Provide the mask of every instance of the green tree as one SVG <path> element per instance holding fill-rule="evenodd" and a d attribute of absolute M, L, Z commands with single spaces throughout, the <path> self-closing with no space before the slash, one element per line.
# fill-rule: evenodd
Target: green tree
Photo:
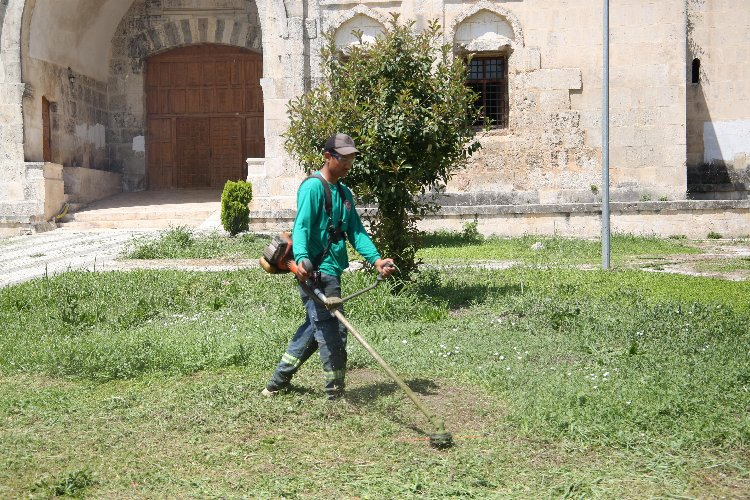
<path fill-rule="evenodd" d="M 386 30 L 373 43 L 351 46 L 344 55 L 336 47 L 331 33 L 327 34 L 322 56 L 322 83 L 289 104 L 290 127 L 284 137 L 286 150 L 309 171 L 320 168 L 322 145 L 332 133 L 343 132 L 352 135 L 361 153 L 345 181 L 364 202 L 378 205 L 378 211 L 370 220 L 373 239 L 384 254 L 392 257 L 406 277 L 417 267 L 415 254 L 419 245 L 418 221 L 425 215 L 439 210 L 435 199 L 456 170 L 464 166 L 468 158 L 480 148 L 473 125 L 480 113 L 475 106 L 477 95 L 466 84 L 467 69 L 464 60 L 452 56 L 451 47 L 441 43 L 442 33 L 436 20 L 423 32 L 414 34 L 414 21 L 400 24 L 395 14 Z"/>

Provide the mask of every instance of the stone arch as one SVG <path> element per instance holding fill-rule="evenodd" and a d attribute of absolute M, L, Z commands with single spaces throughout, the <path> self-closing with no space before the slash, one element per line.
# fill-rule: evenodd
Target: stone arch
<path fill-rule="evenodd" d="M 340 28 L 347 22 L 358 16 L 364 16 L 373 20 L 385 27 L 390 22 L 390 18 L 364 5 L 360 4 L 355 7 L 337 15 L 325 16 L 322 17 L 323 26 L 323 31 L 337 30 Z"/>
<path fill-rule="evenodd" d="M 111 67 L 112 75 L 123 74 L 128 70 L 121 64 L 126 61 L 131 71 L 137 73 L 142 70 L 144 62 L 147 58 L 173 49 L 200 44 L 210 44 L 234 46 L 248 49 L 260 53 L 262 52 L 262 38 L 261 27 L 253 25 L 245 21 L 219 18 L 191 18 L 193 19 L 166 20 L 155 26 L 151 26 L 131 35 L 129 43 L 116 46 Z"/>
<path fill-rule="evenodd" d="M 507 43 L 511 48 L 522 47 L 525 45 L 523 31 L 519 20 L 511 11 L 492 2 L 487 0 L 481 0 L 480 2 L 466 9 L 453 20 L 446 34 L 448 40 L 456 44 L 456 36 L 463 23 L 485 10 L 486 11 L 502 18 L 512 30 L 512 38 L 501 33 L 495 33 L 496 37 L 487 37 L 495 40 L 485 40 L 490 45 Z M 468 50 L 461 47 L 457 47 L 457 49 Z"/>
<path fill-rule="evenodd" d="M 111 125 L 111 139 L 108 143 L 110 160 L 113 170 L 122 172 L 125 191 L 135 191 L 147 188 L 147 117 L 144 70 L 148 58 L 174 50 L 199 45 L 214 45 L 246 49 L 259 54 L 263 53 L 261 15 L 254 24 L 248 20 L 217 16 L 212 17 L 171 18 L 166 16 L 154 19 L 147 23 L 141 23 L 138 10 L 142 7 L 137 3 L 122 20 L 113 37 L 113 47 L 108 84 L 108 101 Z M 246 2 L 259 10 L 267 8 L 259 2 Z"/>
<path fill-rule="evenodd" d="M 377 20 L 364 14 L 357 14 L 339 26 L 335 33 L 335 41 L 336 45 L 340 50 L 359 43 L 359 41 L 353 33 L 355 31 L 362 31 L 362 43 L 369 43 L 374 42 L 376 37 L 385 30 L 385 26 Z"/>
<path fill-rule="evenodd" d="M 20 51 L 22 18 L 26 0 L 8 0 L 10 1 L 0 3 L 0 71 L 0 78 L 3 78 L 3 83 L 21 83 L 21 53 Z"/>
<path fill-rule="evenodd" d="M 0 136 L 3 140 L 0 144 L 0 215 L 19 212 L 24 213 L 22 209 L 13 208 L 20 202 L 36 202 L 38 182 L 42 172 L 38 169 L 26 169 L 23 147 L 24 142 L 22 100 L 25 89 L 22 79 L 21 64 L 21 45 L 22 19 L 26 0 L 11 0 L 0 3 L 0 113 L 3 117 L 0 121 Z"/>

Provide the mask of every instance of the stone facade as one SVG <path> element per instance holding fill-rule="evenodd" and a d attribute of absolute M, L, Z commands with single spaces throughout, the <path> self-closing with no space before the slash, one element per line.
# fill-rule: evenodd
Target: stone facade
<path fill-rule="evenodd" d="M 725 0 L 689 0 L 687 99 L 687 162 L 691 197 L 706 199 L 747 199 L 750 186 L 750 74 L 747 63 L 747 32 L 750 25 L 750 4 Z"/>
<path fill-rule="evenodd" d="M 362 30 L 365 40 L 377 36 L 395 11 L 421 29 L 437 18 L 455 55 L 502 56 L 507 58 L 508 126 L 480 133 L 483 148 L 447 187 L 446 206 L 540 205 L 600 202 L 601 188 L 602 3 L 574 0 L 212 0 L 3 0 L 0 4 L 0 173 L 0 227 L 44 221 L 44 195 L 37 187 L 40 162 L 121 173 L 123 191 L 148 190 L 147 155 L 149 141 L 143 68 L 150 56 L 195 44 L 217 44 L 238 47 L 262 54 L 265 157 L 248 161 L 248 178 L 254 183 L 254 214 L 269 219 L 294 207 L 294 191 L 303 174 L 283 150 L 287 102 L 320 81 L 319 54 L 325 32 L 332 30 L 341 49 L 355 41 L 351 30 Z M 744 0 L 622 0 L 611 3 L 610 173 L 612 201 L 685 200 L 689 178 L 696 185 L 718 171 L 732 186 L 731 198 L 747 197 L 750 90 L 744 35 L 750 25 L 750 8 Z M 701 59 L 700 83 L 691 84 L 693 60 Z M 51 103 L 48 124 L 42 114 L 43 98 Z M 45 159 L 45 129 L 52 145 Z"/>

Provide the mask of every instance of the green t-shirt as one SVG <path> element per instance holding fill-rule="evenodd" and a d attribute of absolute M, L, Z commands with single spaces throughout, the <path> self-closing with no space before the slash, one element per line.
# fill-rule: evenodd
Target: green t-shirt
<path fill-rule="evenodd" d="M 302 259 L 307 258 L 316 263 L 322 255 L 329 240 L 327 230 L 329 219 L 325 211 L 325 193 L 323 183 L 313 178 L 302 183 L 297 192 L 297 213 L 292 231 L 293 251 L 295 260 L 298 264 Z M 343 218 L 341 229 L 346 232 L 348 241 L 372 265 L 381 257 L 364 228 L 355 207 L 352 193 L 346 185 L 341 184 L 345 197 L 343 201 L 336 186 L 329 183 L 332 206 L 332 220 L 334 227 L 338 227 L 338 222 Z M 327 255 L 318 268 L 321 272 L 339 277 L 349 264 L 345 241 L 342 239 L 336 243 L 332 243 Z"/>

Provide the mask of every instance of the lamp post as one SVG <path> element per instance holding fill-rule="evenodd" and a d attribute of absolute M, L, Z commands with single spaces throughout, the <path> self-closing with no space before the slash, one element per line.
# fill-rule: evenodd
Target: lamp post
<path fill-rule="evenodd" d="M 610 228 L 609 183 L 609 0 L 603 0 L 603 10 L 604 14 L 603 23 L 603 91 L 602 114 L 602 267 L 607 271 L 610 267 L 610 240 L 611 232 Z"/>

